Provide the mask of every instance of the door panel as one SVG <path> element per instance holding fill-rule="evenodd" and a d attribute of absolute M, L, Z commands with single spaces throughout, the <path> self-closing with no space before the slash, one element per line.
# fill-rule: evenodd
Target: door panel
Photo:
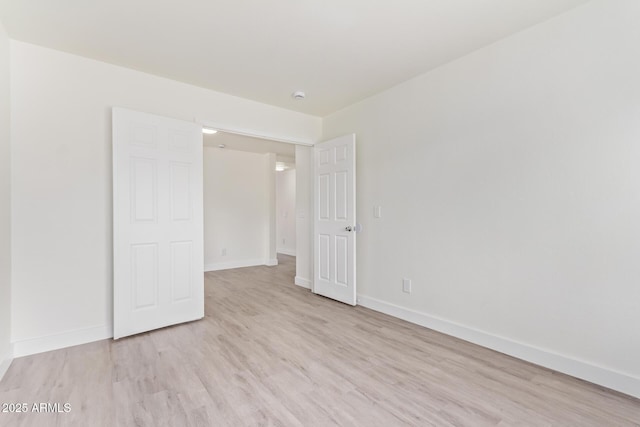
<path fill-rule="evenodd" d="M 200 125 L 119 108 L 113 108 L 114 292 L 114 337 L 118 338 L 174 324 L 198 319 L 204 317 L 203 267 L 202 134 Z"/>
<path fill-rule="evenodd" d="M 191 172 L 191 168 L 189 164 L 172 162 L 170 166 L 171 196 L 171 216 L 173 221 L 189 221 L 191 218 L 191 208 L 192 204 L 190 192 L 191 186 L 190 180 Z"/>
<path fill-rule="evenodd" d="M 346 221 L 348 220 L 348 212 L 349 204 L 347 199 L 348 189 L 348 172 L 346 171 L 335 172 L 335 220 Z"/>
<path fill-rule="evenodd" d="M 131 245 L 132 263 L 131 261 L 132 276 L 132 284 L 133 292 L 135 297 L 133 307 L 136 310 L 153 307 L 157 307 L 158 281 L 158 249 L 157 244 L 136 244 Z"/>
<path fill-rule="evenodd" d="M 315 197 L 314 220 L 315 251 L 314 274 L 314 292 L 351 305 L 356 305 L 355 236 L 356 215 L 355 200 L 355 135 L 349 135 L 316 144 L 314 148 L 315 169 L 314 174 Z"/>
<path fill-rule="evenodd" d="M 156 209 L 157 205 L 156 192 L 157 185 L 156 162 L 154 159 L 137 158 L 133 157 L 131 160 L 131 195 L 132 217 L 135 222 L 152 222 L 156 220 Z"/>
<path fill-rule="evenodd" d="M 348 251 L 349 245 L 348 238 L 344 236 L 335 236 L 336 260 L 336 284 L 344 286 L 348 286 Z"/>
<path fill-rule="evenodd" d="M 190 299 L 192 295 L 192 287 L 193 283 L 192 276 L 193 242 L 188 241 L 184 242 L 171 242 L 171 274 L 172 296 L 172 302 L 178 302 Z"/>
<path fill-rule="evenodd" d="M 329 198 L 330 196 L 330 178 L 329 174 L 324 174 L 319 176 L 319 181 L 318 185 L 319 197 L 318 201 L 319 217 L 322 220 L 329 220 L 330 216 L 330 202 Z"/>

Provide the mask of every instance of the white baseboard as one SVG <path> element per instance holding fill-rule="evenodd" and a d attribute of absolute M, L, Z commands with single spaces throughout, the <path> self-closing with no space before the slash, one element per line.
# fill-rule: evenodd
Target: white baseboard
<path fill-rule="evenodd" d="M 277 249 L 277 253 L 295 257 L 296 255 L 296 251 L 294 250 L 283 248 L 279 249 Z"/>
<path fill-rule="evenodd" d="M 113 337 L 112 325 L 102 325 L 70 331 L 57 334 L 16 341 L 13 344 L 13 353 L 16 358 L 49 351 L 78 345 L 111 338 Z"/>
<path fill-rule="evenodd" d="M 272 259 L 268 260 L 264 263 L 264 265 L 269 266 L 277 266 L 278 264 L 278 262 L 277 257 L 276 259 Z"/>
<path fill-rule="evenodd" d="M 278 265 L 277 259 L 273 260 L 257 259 L 251 259 L 249 260 L 240 260 L 207 264 L 205 266 L 205 272 L 211 271 L 215 271 L 231 269 L 249 267 L 266 265 L 269 266 Z"/>
<path fill-rule="evenodd" d="M 14 355 L 13 346 L 11 343 L 8 350 L 9 351 L 5 354 L 0 356 L 0 381 L 2 380 L 13 360 Z"/>
<path fill-rule="evenodd" d="M 297 276 L 295 278 L 294 284 L 309 289 L 311 289 L 311 282 L 309 279 L 305 279 Z"/>
<path fill-rule="evenodd" d="M 358 295 L 357 300 L 358 304 L 364 307 L 396 317 L 461 339 L 520 359 L 566 374 L 636 397 L 640 399 L 640 378 L 559 354 L 475 329 L 424 313 L 402 307 L 363 295 Z"/>

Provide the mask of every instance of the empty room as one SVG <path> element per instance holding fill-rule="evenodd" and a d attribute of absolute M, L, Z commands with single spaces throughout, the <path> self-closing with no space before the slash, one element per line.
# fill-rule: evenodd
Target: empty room
<path fill-rule="evenodd" d="M 340 0 L 83 1 L 0 0 L 0 426 L 640 426 L 640 2 L 636 0 Z"/>

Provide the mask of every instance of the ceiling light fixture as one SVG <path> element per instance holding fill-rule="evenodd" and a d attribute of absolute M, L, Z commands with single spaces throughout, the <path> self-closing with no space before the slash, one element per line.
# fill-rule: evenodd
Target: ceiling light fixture
<path fill-rule="evenodd" d="M 283 162 L 276 162 L 276 165 L 275 170 L 279 172 L 286 170 L 287 168 L 286 164 Z"/>
<path fill-rule="evenodd" d="M 203 133 L 209 135 L 216 134 L 218 131 L 214 129 L 203 127 L 202 130 Z"/>
<path fill-rule="evenodd" d="M 218 147 L 222 149 L 224 149 L 226 147 L 225 144 L 219 144 Z"/>
<path fill-rule="evenodd" d="M 301 91 L 294 91 L 291 96 L 296 100 L 301 100 L 305 99 L 306 95 L 305 92 Z"/>

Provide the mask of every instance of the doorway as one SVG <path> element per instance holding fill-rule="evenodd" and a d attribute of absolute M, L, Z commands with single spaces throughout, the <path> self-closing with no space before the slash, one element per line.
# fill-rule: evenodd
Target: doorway
<path fill-rule="evenodd" d="M 286 261 L 295 263 L 296 249 L 296 145 L 222 131 L 203 135 L 204 180 L 204 245 L 205 271 L 212 271 L 255 266 L 276 266 L 279 258 L 288 257 Z"/>

